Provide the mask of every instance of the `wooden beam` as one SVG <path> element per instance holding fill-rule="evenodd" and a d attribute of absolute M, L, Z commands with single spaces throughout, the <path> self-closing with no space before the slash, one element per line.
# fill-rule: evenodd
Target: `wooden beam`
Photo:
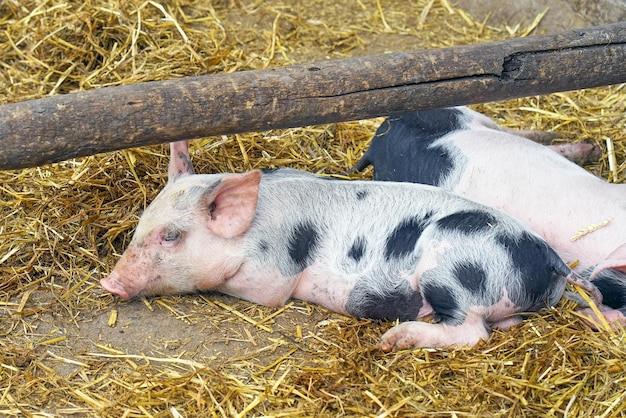
<path fill-rule="evenodd" d="M 552 34 L 448 48 L 389 54 L 297 65 L 271 69 L 194 77 L 105 88 L 0 106 L 0 169 L 16 169 L 109 151 L 194 138 L 362 119 L 408 111 L 501 100 L 626 82 L 626 22 Z"/>

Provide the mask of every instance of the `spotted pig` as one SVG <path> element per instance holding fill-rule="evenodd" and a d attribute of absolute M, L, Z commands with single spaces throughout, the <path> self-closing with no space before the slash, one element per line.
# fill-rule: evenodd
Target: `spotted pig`
<path fill-rule="evenodd" d="M 268 306 L 280 306 L 291 298 L 302 299 L 346 315 L 404 321 L 383 335 L 380 345 L 384 351 L 413 347 L 471 346 L 488 337 L 491 327 L 506 328 L 520 321 L 519 313 L 533 311 L 555 303 L 562 295 L 567 280 L 578 283 L 593 293 L 595 288 L 578 278 L 542 239 L 508 215 L 437 188 L 417 184 L 333 180 L 290 169 L 263 172 L 256 170 L 241 174 L 194 175 L 188 155 L 187 142 L 173 144 L 168 183 L 142 215 L 131 243 L 109 276 L 101 281 L 103 287 L 125 300 L 140 295 L 167 294 L 214 290 Z"/>

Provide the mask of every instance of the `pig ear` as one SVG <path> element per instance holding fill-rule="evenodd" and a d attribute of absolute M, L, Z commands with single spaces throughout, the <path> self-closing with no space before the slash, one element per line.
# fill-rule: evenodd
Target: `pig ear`
<path fill-rule="evenodd" d="M 203 203 L 203 210 L 206 215 L 206 224 L 210 231 L 223 238 L 232 238 L 245 232 L 249 227 L 254 217 L 258 201 L 259 185 L 261 178 L 261 171 L 255 170 L 247 173 L 230 175 L 222 179 L 218 185 L 210 191 Z"/>
<path fill-rule="evenodd" d="M 602 270 L 609 269 L 613 269 L 622 271 L 626 272 L 626 244 L 622 244 L 610 254 L 607 258 L 596 265 L 591 275 L 591 279 L 595 278 Z"/>
<path fill-rule="evenodd" d="M 194 170 L 189 155 L 189 141 L 187 140 L 170 143 L 170 160 L 168 168 L 168 182 L 173 182 L 183 176 L 194 174 Z"/>

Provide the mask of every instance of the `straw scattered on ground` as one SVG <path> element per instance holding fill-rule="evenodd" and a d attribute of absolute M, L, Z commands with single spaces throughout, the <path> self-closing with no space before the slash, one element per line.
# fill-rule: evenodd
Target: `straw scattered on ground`
<path fill-rule="evenodd" d="M 578 319 L 571 301 L 536 316 L 507 332 L 497 332 L 473 349 L 404 351 L 385 355 L 374 347 L 390 323 L 348 318 L 296 300 L 276 310 L 212 293 L 121 302 L 101 289 L 98 280 L 107 274 L 127 245 L 141 211 L 165 184 L 168 158 L 166 145 L 99 155 L 21 171 L 0 171 L 0 416 L 192 417 L 197 416 L 249 417 L 355 416 L 398 417 L 423 416 L 587 416 L 622 417 L 626 408 L 626 352 L 623 331 L 593 332 Z M 194 75 L 246 70 L 367 54 L 475 43 L 536 33 L 540 15 L 513 28 L 477 21 L 445 0 L 301 2 L 225 1 L 28 1 L 6 0 L 0 4 L 0 104 L 109 86 Z M 288 166 L 326 174 L 341 174 L 360 158 L 381 119 L 202 139 L 192 142 L 193 163 L 200 173 Z M 589 140 L 612 151 L 588 169 L 608 180 L 622 183 L 626 149 L 625 89 L 622 85 L 474 106 L 507 127 L 556 131 L 567 141 Z"/>

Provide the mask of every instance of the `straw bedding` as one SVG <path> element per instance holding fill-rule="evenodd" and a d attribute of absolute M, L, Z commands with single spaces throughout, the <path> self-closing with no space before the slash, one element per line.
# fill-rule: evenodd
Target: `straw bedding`
<path fill-rule="evenodd" d="M 623 416 L 626 405 L 626 347 L 623 330 L 592 332 L 576 315 L 571 301 L 539 314 L 507 332 L 498 332 L 472 349 L 404 351 L 385 355 L 374 347 L 379 338 L 392 324 L 344 317 L 296 300 L 276 310 L 211 293 L 120 302 L 100 288 L 98 280 L 109 272 L 128 243 L 141 212 L 166 182 L 168 156 L 166 145 L 99 155 L 26 170 L 0 172 L 0 416 L 194 417 L 199 416 L 255 417 L 350 416 L 402 417 L 419 416 L 473 417 L 478 416 Z M 465 44 L 534 34 L 542 15 L 511 28 L 477 21 L 445 0 L 381 1 L 377 0 L 293 2 L 174 0 L 168 2 L 103 0 L 80 2 L 72 0 L 24 1 L 6 0 L 0 3 L 0 104 L 108 86 L 202 74 L 265 68 L 315 60 Z M 325 174 L 341 174 L 361 156 L 381 119 L 200 139 L 192 143 L 192 158 L 198 172 L 212 172 L 288 166 Z M 589 140 L 611 151 L 587 169 L 611 181 L 622 182 L 626 140 L 625 89 L 623 85 L 474 106 L 507 127 L 556 131 L 567 141 Z"/>

